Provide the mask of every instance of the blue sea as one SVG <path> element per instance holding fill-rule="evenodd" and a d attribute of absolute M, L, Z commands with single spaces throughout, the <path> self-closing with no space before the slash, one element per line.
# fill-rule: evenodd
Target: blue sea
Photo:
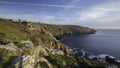
<path fill-rule="evenodd" d="M 92 34 L 78 35 L 67 36 L 62 39 L 62 42 L 66 44 L 71 48 L 75 49 L 79 49 L 77 50 L 80 51 L 80 49 L 85 49 L 87 51 L 91 52 L 91 54 L 107 54 L 115 57 L 117 57 L 115 58 L 120 60 L 120 29 L 95 29 L 97 30 L 96 34 Z"/>

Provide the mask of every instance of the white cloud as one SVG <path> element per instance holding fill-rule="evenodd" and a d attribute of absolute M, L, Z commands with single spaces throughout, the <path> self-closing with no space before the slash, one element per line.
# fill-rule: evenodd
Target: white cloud
<path fill-rule="evenodd" d="M 74 7 L 75 8 L 84 8 L 76 5 L 82 0 L 70 0 L 70 2 L 68 2 L 68 5 L 73 7 L 68 7 L 63 10 L 68 10 Z"/>
<path fill-rule="evenodd" d="M 86 12 L 80 13 L 80 19 L 83 20 L 89 20 L 99 18 L 106 15 L 109 11 L 112 11 L 110 9 L 100 8 L 95 8 L 93 9 L 92 9 Z"/>
<path fill-rule="evenodd" d="M 71 24 L 75 25 L 73 24 L 88 26 L 93 27 L 112 28 L 110 27 L 119 28 L 120 26 L 120 7 L 119 9 L 120 4 L 120 0 L 111 0 L 113 1 L 106 0 L 106 2 L 98 4 L 88 8 L 81 11 L 81 10 L 71 13 L 71 14 L 68 12 L 70 16 L 68 16 L 68 15 L 64 13 L 64 10 L 59 12 L 57 15 L 53 15 L 49 14 L 43 12 L 43 13 L 30 14 L 24 15 L 0 15 L 0 17 L 7 17 L 17 19 L 24 19 L 30 21 L 39 21 L 47 23 L 56 24 Z M 76 0 L 73 5 L 74 5 L 76 1 L 80 1 L 78 0 Z M 70 10 L 72 9 L 68 9 L 68 11 Z"/>
<path fill-rule="evenodd" d="M 40 6 L 44 6 L 53 7 L 66 8 L 76 8 L 74 6 L 66 5 L 57 5 L 45 4 L 38 4 L 28 3 L 24 3 L 12 2 L 0 1 L 1 4 L 10 4 L 23 5 L 27 5 Z"/>
<path fill-rule="evenodd" d="M 120 20 L 120 16 L 119 13 L 120 15 L 120 10 L 119 5 L 120 7 L 120 1 L 118 0 L 114 1 L 106 0 L 106 2 L 98 4 L 88 8 L 89 9 L 83 9 L 85 10 L 81 11 L 82 10 L 74 12 L 71 14 L 70 13 L 71 17 L 69 16 L 68 18 L 66 15 L 62 15 L 64 16 L 60 18 L 63 18 L 61 22 L 60 20 L 59 23 L 66 24 L 74 24 L 87 26 L 94 27 L 107 27 L 105 28 L 109 27 L 113 27 L 116 28 L 120 27 L 120 23 L 119 25 Z"/>
<path fill-rule="evenodd" d="M 89 8 L 88 10 L 84 11 L 81 13 L 80 14 L 80 19 L 85 20 L 90 20 L 102 18 L 106 17 L 107 18 L 106 16 L 110 17 L 112 13 L 113 14 L 115 15 L 115 13 L 120 11 L 120 8 L 117 6 L 120 6 L 120 1 L 116 1 L 118 2 L 112 2 L 108 3 L 110 2 L 102 4 L 101 4 L 94 7 Z"/>
<path fill-rule="evenodd" d="M 120 4 L 120 1 L 116 0 L 117 1 L 108 1 L 104 3 L 91 7 L 88 9 L 82 12 L 77 13 L 79 14 L 79 22 L 85 22 L 83 23 L 82 24 L 95 27 L 114 27 L 115 28 L 120 27 L 120 23 L 119 25 L 120 21 L 120 6 L 119 8 Z M 77 24 L 79 24 L 78 22 Z"/>

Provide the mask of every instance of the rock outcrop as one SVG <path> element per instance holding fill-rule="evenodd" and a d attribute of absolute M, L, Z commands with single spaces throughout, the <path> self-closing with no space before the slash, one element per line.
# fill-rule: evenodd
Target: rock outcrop
<path fill-rule="evenodd" d="M 6 51 L 12 52 L 10 51 L 14 52 L 13 56 L 12 54 L 7 57 L 15 56 L 17 57 L 15 57 L 12 59 L 11 59 L 13 64 L 12 64 L 11 68 L 13 67 L 14 68 L 43 68 L 43 64 L 42 66 L 43 63 L 49 67 L 46 68 L 52 68 L 52 67 L 51 63 L 43 56 L 49 56 L 49 54 L 51 54 L 56 55 L 54 54 L 60 55 L 64 55 L 65 53 L 64 52 L 60 50 L 56 50 L 41 46 L 36 46 L 30 41 L 21 41 L 18 43 L 11 43 L 3 45 L 0 45 L 0 48 L 3 49 L 8 50 Z M 3 55 L 6 56 L 8 55 Z"/>
<path fill-rule="evenodd" d="M 19 57 L 15 59 L 13 66 L 15 68 L 41 68 L 41 64 L 43 63 L 47 65 L 49 67 L 47 68 L 52 68 L 52 66 L 50 62 L 45 58 L 43 57 L 45 56 L 49 56 L 49 54 L 55 54 L 64 55 L 64 52 L 59 50 L 54 50 L 46 47 L 38 46 L 34 46 L 32 42 L 28 41 L 23 41 L 19 42 L 23 44 L 21 45 L 24 45 L 23 49 L 24 48 L 30 51 L 30 54 L 29 55 L 25 55 L 19 56 Z"/>
<path fill-rule="evenodd" d="M 71 54 L 69 47 L 59 41 L 61 38 L 67 35 L 75 35 L 88 34 L 95 33 L 96 31 L 87 27 L 78 26 L 74 25 L 52 25 L 48 24 L 38 23 L 23 21 L 15 21 L 7 19 L 1 19 L 0 17 L 0 68 L 105 68 L 106 64 L 107 63 L 102 63 L 98 61 L 93 61 L 85 58 L 84 56 L 82 57 Z M 117 67 L 117 64 L 116 65 Z"/>
<path fill-rule="evenodd" d="M 17 51 L 18 47 L 15 45 L 13 44 L 15 43 L 11 43 L 4 45 L 0 45 L 0 48 L 2 48 L 12 51 Z"/>
<path fill-rule="evenodd" d="M 20 57 L 15 59 L 15 61 L 14 68 L 42 68 L 40 63 L 44 62 L 48 67 L 48 68 L 52 68 L 52 66 L 48 60 L 43 57 L 39 58 L 36 58 L 35 55 L 30 56 L 32 55 L 28 55 L 26 56 L 24 55 Z"/>

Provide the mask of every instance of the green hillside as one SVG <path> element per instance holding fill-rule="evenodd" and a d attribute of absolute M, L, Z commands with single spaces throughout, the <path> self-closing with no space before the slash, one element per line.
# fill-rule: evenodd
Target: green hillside
<path fill-rule="evenodd" d="M 42 46 L 46 46 L 50 48 L 59 49 L 66 50 L 65 45 L 60 42 L 56 40 L 59 38 L 60 38 L 65 35 L 80 34 L 90 33 L 94 33 L 95 31 L 92 29 L 90 29 L 86 27 L 77 26 L 73 25 L 56 25 L 44 24 L 31 22 L 21 21 L 14 21 L 10 19 L 0 19 L 0 41 L 1 45 L 2 43 L 4 44 L 12 42 L 18 42 L 22 40 L 29 40 L 33 42 L 36 46 L 40 45 Z"/>
<path fill-rule="evenodd" d="M 30 22 L 18 20 L 19 21 L 14 21 L 10 19 L 0 19 L 0 61 L 0 68 L 24 68 L 28 67 L 33 68 L 105 68 L 105 66 L 109 63 L 105 62 L 101 62 L 94 60 L 90 60 L 84 57 L 76 56 L 71 53 L 69 47 L 59 41 L 61 38 L 67 35 L 75 35 L 88 34 L 95 33 L 95 30 L 85 27 L 74 25 L 55 25 L 39 23 L 34 22 Z"/>

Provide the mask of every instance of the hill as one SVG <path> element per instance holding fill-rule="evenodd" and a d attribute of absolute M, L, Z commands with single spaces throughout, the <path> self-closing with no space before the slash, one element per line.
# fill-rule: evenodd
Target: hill
<path fill-rule="evenodd" d="M 39 45 L 48 47 L 49 48 L 58 49 L 63 50 L 67 52 L 66 50 L 66 46 L 57 40 L 63 37 L 62 36 L 68 35 L 81 34 L 94 33 L 95 31 L 95 30 L 85 27 L 73 25 L 54 25 L 46 24 L 38 23 L 23 21 L 14 21 L 10 19 L 0 19 L 0 43 L 3 44 L 9 43 L 11 42 L 16 43 L 21 41 L 22 40 L 28 40 L 32 41 L 37 47 Z"/>
<path fill-rule="evenodd" d="M 40 23 L 23 21 L 19 20 L 18 21 L 14 21 L 10 19 L 0 19 L 0 61 L 0 68 L 105 68 L 106 65 L 110 63 L 106 62 L 102 62 L 94 60 L 87 59 L 87 58 L 74 55 L 70 52 L 70 50 L 68 46 L 60 42 L 60 39 L 65 36 L 68 35 L 75 35 L 88 34 L 95 33 L 96 31 L 87 27 L 85 27 L 74 25 L 55 25 Z M 117 63 L 116 65 L 118 65 Z M 113 66 L 115 66 L 114 64 Z"/>

